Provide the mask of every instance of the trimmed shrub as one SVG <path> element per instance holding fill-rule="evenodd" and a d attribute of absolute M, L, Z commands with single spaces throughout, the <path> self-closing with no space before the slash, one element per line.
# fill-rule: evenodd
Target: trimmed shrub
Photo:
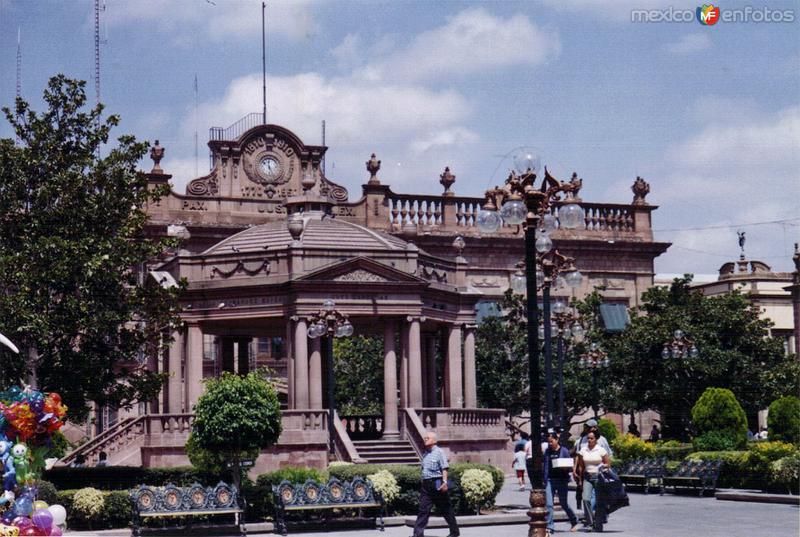
<path fill-rule="evenodd" d="M 604 418 L 598 419 L 598 428 L 601 435 L 605 437 L 610 446 L 613 441 L 620 435 L 618 430 L 615 424 L 610 420 Z"/>
<path fill-rule="evenodd" d="M 743 409 L 730 390 L 723 388 L 707 388 L 698 400 L 692 409 L 692 421 L 700 436 L 707 435 L 703 441 L 707 446 L 719 440 L 726 435 L 732 443 L 732 447 L 745 447 L 747 440 L 747 419 Z M 708 435 L 712 432 L 720 433 L 716 435 Z"/>
<path fill-rule="evenodd" d="M 722 488 L 759 488 L 761 481 L 757 476 L 752 475 L 749 464 L 750 454 L 748 451 L 705 451 L 703 452 L 695 452 L 687 456 L 685 460 L 694 461 L 707 461 L 720 459 L 724 462 L 719 473 L 718 486 Z"/>
<path fill-rule="evenodd" d="M 76 519 L 83 519 L 87 524 L 90 529 L 97 525 L 93 523 L 100 522 L 100 516 L 103 510 L 105 502 L 105 497 L 102 491 L 91 487 L 87 487 L 75 491 L 73 498 L 72 509 L 74 510 Z"/>
<path fill-rule="evenodd" d="M 37 483 L 37 490 L 36 499 L 38 500 L 45 501 L 49 506 L 58 502 L 57 491 L 55 487 L 50 481 L 40 480 Z"/>
<path fill-rule="evenodd" d="M 399 494 L 392 503 L 387 502 L 387 511 L 391 514 L 406 514 L 417 513 L 419 506 L 419 491 L 421 487 L 421 476 L 419 468 L 405 465 L 355 464 L 329 467 L 330 476 L 347 482 L 357 476 L 364 477 L 385 470 L 391 473 L 395 479 L 400 490 Z"/>
<path fill-rule="evenodd" d="M 385 502 L 388 504 L 395 501 L 400 494 L 400 489 L 394 476 L 388 470 L 381 470 L 373 474 L 368 475 L 367 478 L 373 485 L 374 489 L 380 493 L 383 497 Z"/>
<path fill-rule="evenodd" d="M 709 431 L 693 439 L 693 446 L 696 451 L 733 451 L 740 447 L 736 439 L 727 432 L 719 431 Z"/>
<path fill-rule="evenodd" d="M 660 441 L 655 444 L 655 457 L 660 458 L 665 458 L 669 461 L 680 461 L 695 450 L 692 444 L 684 444 L 675 440 L 670 440 L 663 442 Z"/>
<path fill-rule="evenodd" d="M 788 491 L 791 495 L 800 493 L 800 451 L 795 451 L 793 454 L 779 459 L 771 464 L 771 475 L 773 483 L 780 489 Z"/>
<path fill-rule="evenodd" d="M 768 422 L 768 436 L 769 440 L 777 440 L 800 444 L 800 398 L 793 396 L 787 396 L 774 401 L 769 405 Z"/>
<path fill-rule="evenodd" d="M 646 442 L 640 438 L 630 434 L 625 434 L 624 436 L 620 436 L 614 440 L 611 446 L 614 452 L 614 459 L 622 463 L 626 463 L 638 458 L 653 458 L 656 454 L 656 447 L 651 443 Z"/>
<path fill-rule="evenodd" d="M 132 522 L 132 506 L 129 493 L 124 491 L 112 491 L 104 494 L 105 497 L 102 511 L 100 517 L 100 524 L 108 529 L 127 527 Z"/>
<path fill-rule="evenodd" d="M 480 508 L 487 500 L 493 497 L 494 483 L 492 476 L 489 472 L 479 469 L 468 469 L 462 474 L 460 483 L 464 498 L 469 506 L 474 508 L 478 515 L 480 513 Z"/>
<path fill-rule="evenodd" d="M 160 486 L 170 483 L 183 486 L 198 482 L 206 487 L 216 485 L 219 481 L 230 482 L 231 477 L 229 469 L 222 474 L 203 471 L 191 466 L 163 468 L 149 468 L 126 466 L 109 466 L 105 467 L 71 468 L 67 467 L 56 467 L 44 473 L 43 477 L 54 484 L 58 490 L 70 490 L 91 487 L 103 490 L 128 490 L 143 484 L 154 486 Z"/>

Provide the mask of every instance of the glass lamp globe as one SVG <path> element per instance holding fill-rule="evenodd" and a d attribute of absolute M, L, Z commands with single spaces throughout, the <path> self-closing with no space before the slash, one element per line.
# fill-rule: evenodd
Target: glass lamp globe
<path fill-rule="evenodd" d="M 552 305 L 552 311 L 557 314 L 561 314 L 565 312 L 567 308 L 567 304 L 562 300 L 561 299 L 557 299 Z"/>
<path fill-rule="evenodd" d="M 571 328 L 571 332 L 572 336 L 576 338 L 578 340 L 582 339 L 585 334 L 585 331 L 581 324 L 577 323 L 574 323 Z"/>
<path fill-rule="evenodd" d="M 317 328 L 317 324 L 313 324 L 308 328 L 307 335 L 310 339 L 315 339 L 321 335 L 318 331 Z"/>
<path fill-rule="evenodd" d="M 545 275 L 543 271 L 541 270 L 537 270 L 536 273 L 536 285 L 541 287 L 544 283 L 545 279 Z"/>
<path fill-rule="evenodd" d="M 693 345 L 692 346 L 690 349 L 689 354 L 691 358 L 697 358 L 699 355 L 699 351 L 697 347 Z"/>
<path fill-rule="evenodd" d="M 518 272 L 512 275 L 510 281 L 510 285 L 513 291 L 518 294 L 524 294 L 527 289 L 527 283 L 525 275 L 521 272 Z"/>
<path fill-rule="evenodd" d="M 593 351 L 597 351 L 599 347 L 599 345 L 595 342 L 594 342 L 590 344 L 590 350 Z"/>
<path fill-rule="evenodd" d="M 557 227 L 557 218 L 551 213 L 545 213 L 541 220 L 542 228 L 546 231 L 554 231 Z"/>
<path fill-rule="evenodd" d="M 331 299 L 326 299 L 323 303 L 323 309 L 328 312 L 330 312 L 334 310 L 335 306 L 335 302 Z"/>
<path fill-rule="evenodd" d="M 558 212 L 559 221 L 561 226 L 566 229 L 583 229 L 585 226 L 585 217 L 583 209 L 575 202 L 563 205 Z"/>
<path fill-rule="evenodd" d="M 506 224 L 513 225 L 518 225 L 524 222 L 527 212 L 525 204 L 520 200 L 511 200 L 504 203 L 500 209 L 500 216 Z"/>
<path fill-rule="evenodd" d="M 480 210 L 477 217 L 476 224 L 480 232 L 484 234 L 491 234 L 496 232 L 502 225 L 502 220 L 497 211 Z"/>
<path fill-rule="evenodd" d="M 603 367 L 609 367 L 610 365 L 610 360 L 607 356 L 603 361 Z"/>
<path fill-rule="evenodd" d="M 580 287 L 582 281 L 583 275 L 577 270 L 566 273 L 564 277 L 567 285 L 570 287 L 575 288 Z"/>
<path fill-rule="evenodd" d="M 661 355 L 662 359 L 669 359 L 670 357 L 670 351 L 668 347 L 666 345 L 662 350 Z"/>
<path fill-rule="evenodd" d="M 684 337 L 684 332 L 681 330 L 679 329 L 674 331 L 674 338 L 678 340 L 682 340 Z"/>
<path fill-rule="evenodd" d="M 344 325 L 340 324 L 338 325 L 337 325 L 334 332 L 334 336 L 337 338 L 340 338 L 344 336 Z"/>
<path fill-rule="evenodd" d="M 673 346 L 672 349 L 672 357 L 675 358 L 681 358 L 682 356 L 682 352 L 679 346 Z"/>
<path fill-rule="evenodd" d="M 347 320 L 346 320 L 342 327 L 343 331 L 343 337 L 348 337 L 352 336 L 354 332 L 354 328 L 352 324 Z"/>
<path fill-rule="evenodd" d="M 540 325 L 538 329 L 538 336 L 539 340 L 544 340 L 545 336 L 545 330 L 543 325 Z"/>
<path fill-rule="evenodd" d="M 535 246 L 537 252 L 542 253 L 546 253 L 550 251 L 553 246 L 553 242 L 548 233 L 543 233 L 536 239 Z"/>
<path fill-rule="evenodd" d="M 320 336 L 325 335 L 327 332 L 327 325 L 324 321 L 319 321 L 316 325 L 316 327 L 317 331 Z"/>
<path fill-rule="evenodd" d="M 514 169 L 517 173 L 522 174 L 528 172 L 538 173 L 541 166 L 541 161 L 534 151 L 527 149 L 521 150 L 513 156 L 513 163 Z"/>

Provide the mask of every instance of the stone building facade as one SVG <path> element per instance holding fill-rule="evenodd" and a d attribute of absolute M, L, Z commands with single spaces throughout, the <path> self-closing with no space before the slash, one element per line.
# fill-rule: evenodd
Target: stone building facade
<path fill-rule="evenodd" d="M 160 398 L 119 419 L 78 451 L 91 460 L 104 450 L 111 464 L 167 465 L 186 462 L 183 446 L 192 421 L 192 406 L 202 392 L 202 378 L 228 371 L 243 373 L 264 364 L 276 371 L 284 405 L 284 431 L 278 444 L 257 460 L 257 471 L 290 463 L 324 466 L 327 460 L 326 387 L 320 340 L 307 338 L 308 320 L 326 299 L 335 299 L 337 310 L 348 315 L 357 334 L 377 336 L 384 341 L 384 410 L 381 416 L 337 416 L 335 427 L 336 458 L 343 460 L 390 460 L 402 452 L 420 454 L 424 432 L 434 428 L 454 459 L 506 464 L 508 458 L 505 416 L 501 410 L 476 408 L 475 328 L 481 305 L 500 299 L 524 254 L 520 230 L 505 226 L 493 237 L 481 236 L 475 222 L 484 198 L 456 195 L 456 176 L 447 168 L 437 177 L 444 190 L 440 195 L 399 194 L 380 180 L 380 162 L 374 154 L 366 163 L 366 180 L 357 200 L 321 171 L 326 147 L 308 145 L 282 126 L 257 124 L 247 119 L 226 129 L 211 129 L 211 172 L 188 183 L 185 193 L 173 192 L 148 208 L 151 236 L 181 236 L 182 247 L 151 267 L 150 275 L 165 286 L 186 277 L 188 289 L 181 301 L 185 329 L 174 334 L 174 344 L 161 355 L 150 358 L 150 368 L 170 374 Z M 653 260 L 669 246 L 653 240 L 651 223 L 654 206 L 645 201 L 650 185 L 637 177 L 631 204 L 581 202 L 586 214 L 585 230 L 555 230 L 553 237 L 557 250 L 572 257 L 585 277 L 581 289 L 554 289 L 552 299 L 582 296 L 599 284 L 605 286 L 604 300 L 633 307 L 654 281 Z M 168 184 L 171 178 L 159 165 L 165 151 L 157 142 L 151 154 L 155 164 L 148 176 L 151 185 Z"/>

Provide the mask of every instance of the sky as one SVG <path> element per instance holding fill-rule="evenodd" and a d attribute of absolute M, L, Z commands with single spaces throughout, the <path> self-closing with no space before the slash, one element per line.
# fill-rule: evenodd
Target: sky
<path fill-rule="evenodd" d="M 679 10 L 695 10 L 701 4 L 674 0 L 413 1 L 409 0 L 268 0 L 267 5 L 267 121 L 290 128 L 309 144 L 321 144 L 321 121 L 326 120 L 327 176 L 347 188 L 353 201 L 369 177 L 364 165 L 373 151 L 383 161 L 379 178 L 399 193 L 440 193 L 439 175 L 447 165 L 457 177 L 453 190 L 459 195 L 476 196 L 505 179 L 517 148 L 532 148 L 557 178 L 568 179 L 574 170 L 583 180 L 582 198 L 591 202 L 631 203 L 631 185 L 638 175 L 650 183 L 655 240 L 672 242 L 668 252 L 656 259 L 656 272 L 708 274 L 739 255 L 736 231 L 746 231 L 746 254 L 784 272 L 792 269 L 793 243 L 800 241 L 800 1 L 728 2 L 714 6 L 749 17 L 747 22 L 665 22 Z M 101 99 L 107 111 L 123 118 L 116 133 L 159 142 L 167 149 L 162 165 L 181 194 L 190 179 L 208 172 L 208 128 L 230 125 L 251 112 L 261 112 L 261 2 L 257 0 L 105 0 L 101 18 Z M 0 0 L 0 106 L 10 106 L 15 98 L 18 30 L 22 55 L 21 94 L 39 110 L 46 80 L 57 73 L 88 80 L 87 93 L 94 99 L 94 2 L 89 0 Z M 633 22 L 632 10 L 647 10 L 657 22 Z M 13 136 L 7 122 L 0 122 L 0 138 Z M 199 139 L 199 158 L 195 158 L 195 132 Z"/>

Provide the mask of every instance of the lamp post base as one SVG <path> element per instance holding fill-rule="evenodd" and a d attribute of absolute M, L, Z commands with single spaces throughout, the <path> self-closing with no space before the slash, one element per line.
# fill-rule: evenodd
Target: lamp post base
<path fill-rule="evenodd" d="M 547 516 L 546 499 L 546 493 L 544 489 L 532 489 L 529 499 L 531 509 L 526 513 L 530 517 L 528 537 L 546 537 L 546 520 Z"/>

